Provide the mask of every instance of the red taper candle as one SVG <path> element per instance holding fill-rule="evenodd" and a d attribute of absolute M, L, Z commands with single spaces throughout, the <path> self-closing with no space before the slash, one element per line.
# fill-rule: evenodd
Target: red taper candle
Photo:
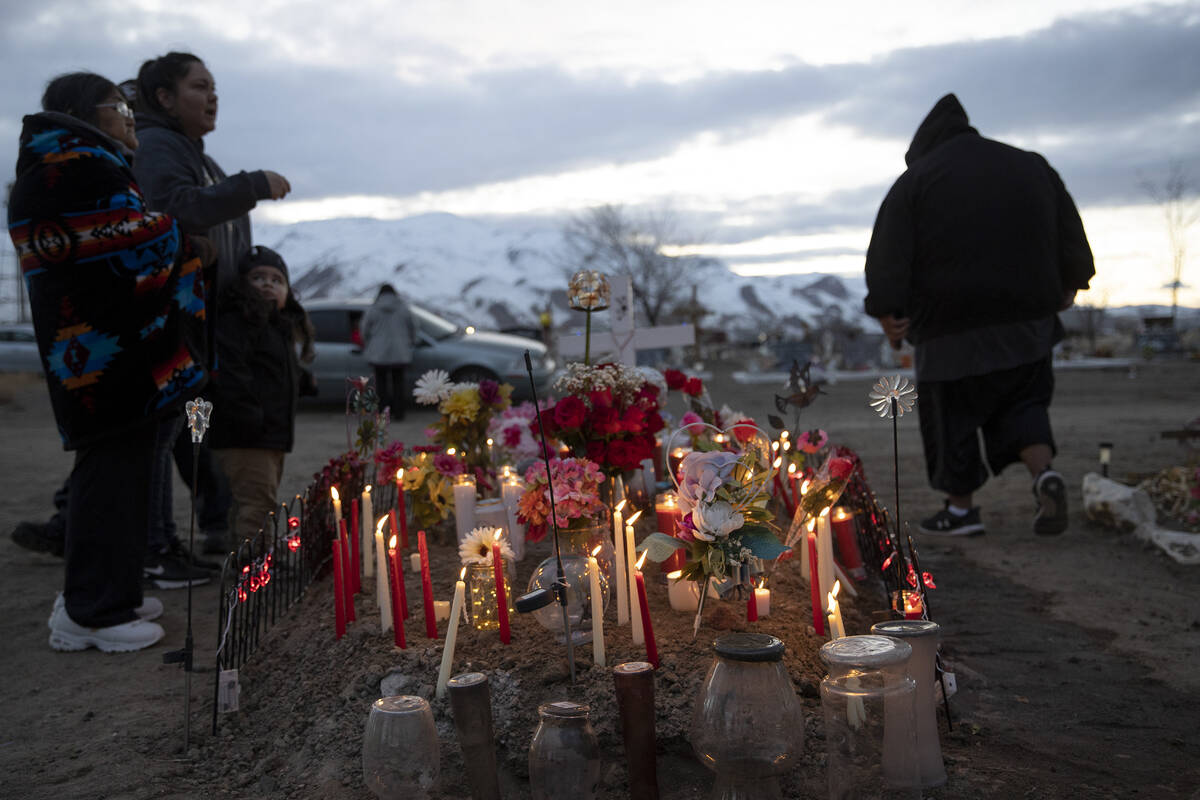
<path fill-rule="evenodd" d="M 643 574 L 640 569 L 635 571 L 635 578 L 648 662 L 652 664 L 656 670 L 659 666 L 659 661 L 656 644 L 649 612 Z"/>
<path fill-rule="evenodd" d="M 335 636 L 338 640 L 344 635 L 346 628 L 346 622 L 344 601 L 343 578 L 341 564 L 341 544 L 339 540 L 332 543 L 335 616 Z"/>
<path fill-rule="evenodd" d="M 501 641 L 506 644 L 510 643 L 510 632 L 506 591 L 505 589 L 503 560 L 500 553 L 500 546 L 499 542 L 494 541 L 492 545 L 493 567 L 496 586 L 496 591 Z"/>
<path fill-rule="evenodd" d="M 400 567 L 399 554 L 396 548 L 397 539 L 393 533 L 388 545 L 388 562 L 390 567 L 391 599 L 395 646 L 402 649 L 406 648 L 404 620 L 407 615 L 406 603 L 404 599 L 404 583 Z"/>
<path fill-rule="evenodd" d="M 418 550 L 420 555 L 423 602 L 427 637 L 431 639 L 437 639 L 438 635 L 433 605 L 434 600 L 430 572 L 430 568 L 427 544 L 424 530 L 419 530 L 417 535 L 418 541 Z"/>
<path fill-rule="evenodd" d="M 353 572 L 349 541 L 347 534 L 346 520 L 343 518 L 340 522 L 340 536 L 342 567 L 342 582 L 347 621 L 356 621 L 356 613 L 353 596 L 354 590 L 351 576 Z"/>
<path fill-rule="evenodd" d="M 820 583 L 818 569 L 818 559 L 815 531 L 809 530 L 807 534 L 807 540 L 810 565 L 810 580 L 813 623 L 816 634 L 822 637 L 825 632 L 823 607 L 820 596 Z"/>

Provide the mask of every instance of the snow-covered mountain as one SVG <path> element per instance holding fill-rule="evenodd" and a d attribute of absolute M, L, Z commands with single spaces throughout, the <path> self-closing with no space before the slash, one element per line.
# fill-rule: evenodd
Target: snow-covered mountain
<path fill-rule="evenodd" d="M 562 230 L 551 221 L 515 218 L 502 220 L 466 218 L 444 213 L 434 213 L 393 220 L 347 218 L 282 225 L 255 224 L 255 240 L 279 251 L 287 261 L 294 282 L 303 297 L 372 297 L 380 282 L 389 282 L 421 304 L 458 321 L 486 328 L 537 327 L 539 313 L 550 306 L 555 326 L 580 324 L 579 314 L 566 306 L 566 287 L 570 269 L 562 264 Z M 851 329 L 875 325 L 861 311 L 866 286 L 861 277 L 808 274 L 768 277 L 740 277 L 718 262 L 696 275 L 696 299 L 709 313 L 700 321 L 703 327 L 728 331 L 739 338 L 753 338 L 763 331 L 795 336 L 838 318 Z M 690 285 L 681 292 L 680 300 L 691 300 Z"/>

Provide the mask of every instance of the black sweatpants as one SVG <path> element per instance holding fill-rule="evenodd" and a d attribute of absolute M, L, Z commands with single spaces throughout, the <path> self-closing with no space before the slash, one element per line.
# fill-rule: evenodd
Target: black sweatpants
<path fill-rule="evenodd" d="M 142 581 L 150 511 L 150 481 L 156 431 L 155 421 L 149 420 L 142 427 L 77 451 L 70 481 L 65 550 L 64 597 L 68 616 L 79 625 L 96 628 L 121 624 L 136 619 L 135 609 L 143 602 Z"/>

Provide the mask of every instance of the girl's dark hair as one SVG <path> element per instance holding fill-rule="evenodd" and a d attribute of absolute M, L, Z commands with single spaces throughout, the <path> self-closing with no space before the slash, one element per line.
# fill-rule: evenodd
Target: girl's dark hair
<path fill-rule="evenodd" d="M 311 363 L 315 356 L 315 328 L 289 284 L 288 292 L 283 309 L 277 311 L 272 303 L 261 296 L 250 283 L 248 273 L 243 273 L 222 291 L 219 302 L 224 313 L 238 313 L 255 325 L 273 324 L 290 334 L 294 342 L 301 345 L 300 362 L 304 364 Z"/>
<path fill-rule="evenodd" d="M 178 84 L 187 74 L 193 63 L 203 63 L 201 59 L 190 53 L 173 51 L 162 56 L 145 61 L 140 68 L 137 77 L 137 107 L 139 111 L 166 114 L 165 110 L 157 98 L 157 89 L 165 89 L 174 94 Z"/>
<path fill-rule="evenodd" d="M 94 124 L 98 117 L 96 105 L 104 102 L 115 93 L 120 95 L 118 87 L 109 80 L 99 75 L 88 72 L 77 72 L 60 75 L 51 80 L 47 86 L 42 98 L 42 110 L 68 114 L 90 124 Z"/>

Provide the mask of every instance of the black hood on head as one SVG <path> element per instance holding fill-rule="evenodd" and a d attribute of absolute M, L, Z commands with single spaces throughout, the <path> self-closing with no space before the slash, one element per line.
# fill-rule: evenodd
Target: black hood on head
<path fill-rule="evenodd" d="M 979 132 L 969 124 L 967 114 L 954 94 L 950 93 L 942 97 L 931 110 L 919 126 L 905 155 L 905 164 L 911 166 L 913 162 L 932 151 L 941 144 L 959 134 Z"/>

